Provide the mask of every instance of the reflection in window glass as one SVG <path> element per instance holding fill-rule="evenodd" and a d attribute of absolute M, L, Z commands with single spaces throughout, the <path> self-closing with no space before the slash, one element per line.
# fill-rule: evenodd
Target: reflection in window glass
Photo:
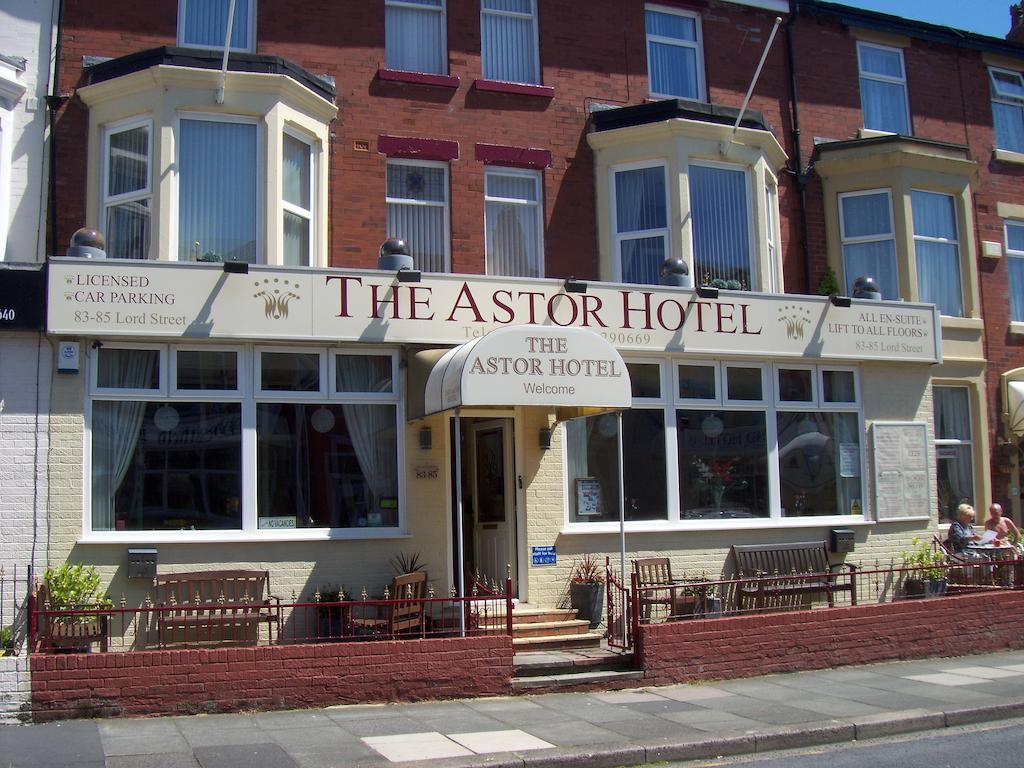
<path fill-rule="evenodd" d="M 627 363 L 627 369 L 630 377 L 633 397 L 657 398 L 661 396 L 660 368 L 659 364 L 643 364 Z"/>
<path fill-rule="evenodd" d="M 136 390 L 155 390 L 159 388 L 159 351 L 144 349 L 122 349 L 102 347 L 97 350 L 97 387 L 102 388 Z"/>
<path fill-rule="evenodd" d="M 354 528 L 398 525 L 398 502 L 396 414 L 394 405 L 358 404 L 333 405 L 309 404 L 261 403 L 257 405 L 257 455 L 259 528 Z"/>
<path fill-rule="evenodd" d="M 857 514 L 864 512 L 861 492 L 860 440 L 857 413 L 787 412 L 777 414 L 782 509 L 785 517 Z"/>
<path fill-rule="evenodd" d="M 320 391 L 320 355 L 316 353 L 287 353 L 261 352 L 260 357 L 261 364 L 260 377 L 260 388 L 265 391 L 285 391 L 316 392 Z"/>
<path fill-rule="evenodd" d="M 890 194 L 888 190 L 874 192 L 849 194 L 840 196 L 840 218 L 846 294 L 851 296 L 854 283 L 858 277 L 869 276 L 874 277 L 885 300 L 898 300 L 900 296 L 894 230 Z"/>
<path fill-rule="evenodd" d="M 335 392 L 389 393 L 393 391 L 392 372 L 392 359 L 390 355 L 337 355 L 335 359 L 336 373 Z"/>
<path fill-rule="evenodd" d="M 808 402 L 813 401 L 813 386 L 812 381 L 813 371 L 802 369 L 780 369 L 778 372 L 779 394 L 780 401 L 789 402 Z"/>
<path fill-rule="evenodd" d="M 711 400 L 716 399 L 715 374 L 715 367 L 704 365 L 679 365 L 679 397 L 683 399 L 704 399 Z"/>
<path fill-rule="evenodd" d="M 677 429 L 681 514 L 683 519 L 759 518 L 769 516 L 766 427 L 765 412 L 689 410 L 677 410 Z"/>
<path fill-rule="evenodd" d="M 824 370 L 822 374 L 823 390 L 823 398 L 825 403 L 856 403 L 855 375 L 853 371 L 831 370 Z"/>
<path fill-rule="evenodd" d="M 726 368 L 727 390 L 727 396 L 728 400 L 749 401 L 763 401 L 762 378 L 762 372 L 760 368 L 735 367 L 731 366 Z"/>
<path fill-rule="evenodd" d="M 622 279 L 626 283 L 658 284 L 661 265 L 669 254 L 667 198 L 664 165 L 615 171 L 614 178 L 615 232 Z"/>
<path fill-rule="evenodd" d="M 179 390 L 210 390 L 233 391 L 238 389 L 237 360 L 237 351 L 228 351 L 179 350 L 176 354 L 176 385 Z"/>
<path fill-rule="evenodd" d="M 618 480 L 617 421 L 616 414 L 605 414 L 600 416 L 576 419 L 566 422 L 566 451 L 568 466 L 571 522 L 606 522 L 618 520 L 619 491 Z M 625 499 L 625 517 L 626 521 L 665 519 L 667 514 L 664 420 L 661 410 L 634 410 L 623 412 L 623 436 Z M 578 496 L 582 490 L 597 495 L 596 514 L 589 508 L 580 510 Z"/>
<path fill-rule="evenodd" d="M 133 401 L 94 401 L 92 412 L 92 531 L 228 530 L 241 529 L 241 405 L 233 403 L 147 402 Z"/>

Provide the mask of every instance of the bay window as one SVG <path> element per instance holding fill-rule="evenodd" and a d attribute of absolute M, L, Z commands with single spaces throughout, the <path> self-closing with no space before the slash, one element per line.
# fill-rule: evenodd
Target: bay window
<path fill-rule="evenodd" d="M 104 146 L 103 216 L 107 255 L 113 258 L 147 259 L 149 254 L 152 192 L 150 179 L 152 126 L 149 120 L 111 126 L 106 132 Z"/>
<path fill-rule="evenodd" d="M 421 73 L 446 74 L 448 69 L 446 42 L 445 0 L 385 0 L 385 66 L 389 69 Z"/>
<path fill-rule="evenodd" d="M 934 426 L 939 512 L 940 519 L 955 520 L 958 505 L 963 502 L 974 503 L 972 423 L 971 419 L 969 391 L 967 387 L 933 385 Z"/>
<path fill-rule="evenodd" d="M 1013 152 L 1024 153 L 1024 77 L 1018 72 L 994 68 L 990 68 L 989 72 L 996 148 Z"/>
<path fill-rule="evenodd" d="M 706 285 L 717 279 L 725 281 L 732 288 L 749 290 L 756 282 L 752 273 L 749 181 L 746 170 L 723 166 L 691 163 L 689 167 L 689 185 L 692 241 L 694 285 Z"/>
<path fill-rule="evenodd" d="M 883 299 L 898 300 L 900 295 L 896 251 L 896 243 L 893 225 L 891 194 L 889 190 L 871 190 L 840 195 L 839 200 L 840 230 L 846 295 L 852 294 L 854 281 L 861 276 L 873 276 L 881 289 Z"/>
<path fill-rule="evenodd" d="M 448 168 L 446 163 L 436 162 L 396 160 L 392 159 L 387 162 L 386 200 L 387 212 L 387 236 L 403 238 L 408 245 L 417 269 L 427 272 L 447 272 L 449 262 L 449 248 Z"/>
<path fill-rule="evenodd" d="M 613 171 L 614 220 L 618 275 L 623 282 L 657 284 L 662 263 L 670 255 L 666 166 L 661 164 L 618 168 Z"/>
<path fill-rule="evenodd" d="M 232 532 L 234 537 L 288 536 L 287 530 L 306 529 L 318 536 L 361 529 L 398 529 L 402 523 L 399 501 L 399 436 L 401 428 L 394 353 L 288 349 L 105 345 L 93 353 L 89 414 L 90 498 L 87 532 L 115 536 L 120 532 L 157 532 L 174 540 L 189 540 L 202 531 Z"/>
<path fill-rule="evenodd" d="M 485 195 L 486 271 L 488 275 L 527 277 L 543 277 L 543 210 L 540 173 L 536 171 L 505 169 L 486 169 L 485 174 Z"/>
<path fill-rule="evenodd" d="M 862 422 L 857 372 L 854 368 L 823 365 L 664 360 L 660 362 L 628 362 L 633 385 L 633 408 L 623 414 L 623 475 L 625 479 L 625 517 L 627 522 L 667 523 L 684 527 L 735 526 L 746 520 L 781 521 L 785 519 L 854 516 L 863 519 Z M 618 471 L 617 424 L 614 414 L 567 421 L 565 431 L 570 524 L 612 523 L 618 519 Z M 596 511 L 579 512 L 575 496 L 581 482 L 602 500 Z M 672 371 L 672 387 L 664 391 L 661 382 L 667 372 Z"/>
<path fill-rule="evenodd" d="M 943 316 L 964 316 L 960 274 L 960 258 L 954 198 L 950 195 L 913 189 L 911 197 L 914 243 L 918 281 L 918 296 L 921 301 L 935 303 Z"/>
<path fill-rule="evenodd" d="M 179 0 L 178 13 L 178 46 L 223 49 L 227 30 L 230 0 Z M 235 4 L 229 49 L 241 51 L 253 51 L 255 35 L 255 8 L 256 0 L 234 0 Z"/>
<path fill-rule="evenodd" d="M 536 0 L 481 0 L 481 52 L 483 77 L 488 80 L 527 84 L 541 84 L 538 45 Z"/>
<path fill-rule="evenodd" d="M 857 47 L 860 91 L 864 128 L 872 130 L 907 135 L 911 133 L 903 52 L 897 48 L 858 41 Z"/>
<path fill-rule="evenodd" d="M 700 18 L 698 14 L 667 7 L 648 5 L 645 10 L 645 18 L 649 88 L 652 97 L 680 98 L 705 101 Z"/>

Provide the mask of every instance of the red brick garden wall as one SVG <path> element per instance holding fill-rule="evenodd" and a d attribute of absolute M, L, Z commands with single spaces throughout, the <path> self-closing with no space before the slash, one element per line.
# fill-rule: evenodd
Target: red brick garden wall
<path fill-rule="evenodd" d="M 977 594 L 934 600 L 919 600 L 827 610 L 755 615 L 706 621 L 671 622 L 641 627 L 641 647 L 638 654 L 648 684 L 658 685 L 701 680 L 727 679 L 902 659 L 957 655 L 1024 647 L 1024 592 L 1006 592 L 986 595 Z"/>
<path fill-rule="evenodd" d="M 313 707 L 345 703 L 366 703 L 510 694 L 513 672 L 511 639 L 507 637 L 470 638 L 213 649 L 31 656 L 32 708 L 37 721 L 81 717 L 170 714 Z"/>

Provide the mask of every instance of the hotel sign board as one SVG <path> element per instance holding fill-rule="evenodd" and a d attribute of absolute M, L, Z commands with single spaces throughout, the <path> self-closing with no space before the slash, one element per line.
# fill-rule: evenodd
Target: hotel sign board
<path fill-rule="evenodd" d="M 40 331 L 45 329 L 45 316 L 44 312 L 47 287 L 46 272 L 42 264 L 0 266 L 0 331 Z"/>
<path fill-rule="evenodd" d="M 47 331 L 63 335 L 136 338 L 394 343 L 458 345 L 505 326 L 582 327 L 599 334 L 619 350 L 846 360 L 874 360 L 941 363 L 941 333 L 934 305 L 853 300 L 851 307 L 834 306 L 826 297 L 722 291 L 717 298 L 700 298 L 692 289 L 591 282 L 586 293 L 565 293 L 562 281 L 425 273 L 420 283 L 397 282 L 393 274 L 374 270 L 290 269 L 252 266 L 247 274 L 227 273 L 217 264 L 112 260 L 52 259 L 49 268 Z"/>

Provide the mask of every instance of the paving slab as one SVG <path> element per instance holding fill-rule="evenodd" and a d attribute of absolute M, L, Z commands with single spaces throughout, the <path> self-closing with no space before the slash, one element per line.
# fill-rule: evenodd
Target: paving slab
<path fill-rule="evenodd" d="M 109 756 L 106 760 L 106 768 L 200 768 L 200 764 L 191 753 L 185 754 L 142 755 L 120 756 Z"/>
<path fill-rule="evenodd" d="M 99 730 L 94 721 L 80 720 L 34 726 L 28 728 L 15 725 L 0 726 L 0 764 L 8 762 L 17 768 L 51 768 L 58 765 L 73 765 L 79 768 L 104 768 L 104 757 Z"/>
<path fill-rule="evenodd" d="M 196 748 L 194 754 L 201 768 L 298 768 L 297 763 L 276 744 L 251 744 Z"/>
<path fill-rule="evenodd" d="M 103 750 L 105 756 L 148 755 L 157 755 L 171 753 L 178 753 L 191 755 L 193 747 L 177 730 L 173 735 L 105 736 L 101 737 Z"/>

